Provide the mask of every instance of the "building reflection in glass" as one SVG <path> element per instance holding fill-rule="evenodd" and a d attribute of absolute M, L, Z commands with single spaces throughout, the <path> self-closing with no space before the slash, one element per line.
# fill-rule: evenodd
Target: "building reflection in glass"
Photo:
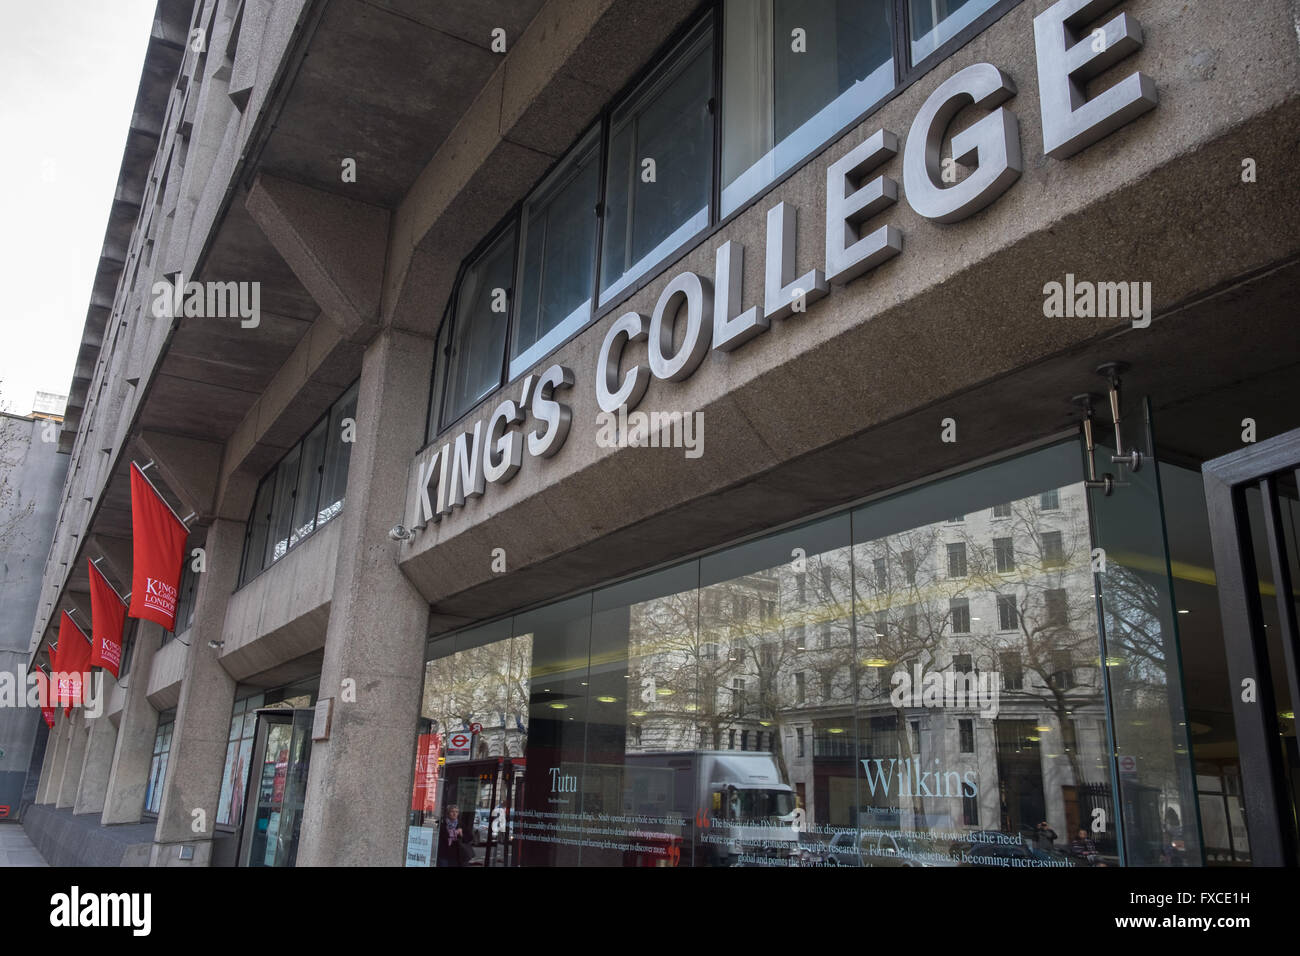
<path fill-rule="evenodd" d="M 424 716 L 449 732 L 481 724 L 468 754 L 447 751 L 440 792 L 490 819 L 508 804 L 509 826 L 490 840 L 481 862 L 601 865 L 926 865 L 1071 866 L 1118 862 L 1089 526 L 1076 446 L 1067 443 L 758 539 L 448 639 L 455 649 L 428 664 Z"/>

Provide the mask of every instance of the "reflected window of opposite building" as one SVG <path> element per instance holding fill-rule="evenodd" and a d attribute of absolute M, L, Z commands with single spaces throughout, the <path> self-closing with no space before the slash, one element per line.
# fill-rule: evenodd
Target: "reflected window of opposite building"
<path fill-rule="evenodd" d="M 724 548 L 679 564 L 429 642 L 411 813 L 413 860 L 427 857 L 418 848 L 454 801 L 465 819 L 500 812 L 514 827 L 475 844 L 475 861 L 529 865 L 716 865 L 797 852 L 779 812 L 803 792 L 808 820 L 827 827 L 871 826 L 888 832 L 905 852 L 980 855 L 954 831 L 997 830 L 1016 846 L 1043 819 L 1062 834 L 1110 788 L 1108 759 L 1101 687 L 1076 666 L 1064 700 L 1055 687 L 1065 665 L 1098 653 L 1089 567 L 1044 570 L 1038 562 L 1021 563 L 1012 576 L 973 574 L 953 583 L 945 558 L 953 510 L 986 515 L 998 500 L 1010 500 L 1029 541 L 1043 489 L 1059 489 L 1062 503 L 1083 501 L 1078 446 L 1067 442 Z M 941 702 L 941 709 L 909 707 L 904 720 L 889 695 L 900 679 L 949 668 L 984 680 L 981 661 L 996 661 L 1006 697 L 995 717 L 973 700 Z M 938 761 L 943 780 L 960 782 L 930 796 L 899 791 L 901 761 Z M 881 591 L 874 573 L 879 561 L 911 551 L 917 558 L 912 581 Z M 1087 540 L 1087 510 L 1072 505 L 1052 514 L 1053 529 Z M 1071 627 L 1050 627 L 1047 591 L 1066 591 Z M 798 598 L 794 548 L 816 569 Z M 825 639 L 822 623 L 842 621 L 845 639 Z M 755 612 L 763 599 L 777 602 L 770 620 Z M 1113 830 L 1098 842 L 1116 863 Z M 971 606 L 1005 609 L 981 622 Z M 1090 729 L 1074 738 L 1064 729 L 1077 719 Z M 977 754 L 983 739 L 997 744 Z"/>

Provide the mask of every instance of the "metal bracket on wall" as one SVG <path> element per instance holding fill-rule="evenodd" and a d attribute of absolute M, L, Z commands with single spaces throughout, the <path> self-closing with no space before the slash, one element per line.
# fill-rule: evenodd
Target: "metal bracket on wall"
<path fill-rule="evenodd" d="M 1115 451 L 1111 458 L 1111 464 L 1136 472 L 1141 469 L 1143 458 L 1142 452 L 1135 447 L 1126 452 L 1122 432 L 1120 375 L 1129 368 L 1126 363 L 1111 361 L 1097 367 L 1096 372 L 1107 379 L 1110 385 L 1108 397 L 1113 422 Z M 1108 471 L 1099 478 L 1096 473 L 1094 426 L 1094 403 L 1099 397 L 1093 393 L 1082 393 L 1072 397 L 1072 402 L 1081 408 L 1083 415 L 1082 424 L 1087 454 L 1088 472 L 1085 487 L 1102 489 L 1105 496 L 1110 496 L 1115 488 L 1125 484 Z"/>

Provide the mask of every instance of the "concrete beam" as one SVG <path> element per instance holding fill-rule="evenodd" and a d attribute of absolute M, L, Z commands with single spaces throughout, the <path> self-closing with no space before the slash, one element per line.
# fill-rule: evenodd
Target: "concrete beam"
<path fill-rule="evenodd" d="M 139 445 L 154 461 L 165 483 L 189 510 L 205 518 L 213 514 L 220 475 L 223 445 L 155 431 L 143 431 L 137 439 Z"/>
<path fill-rule="evenodd" d="M 361 342 L 367 341 L 377 328 L 388 235 L 388 212 L 382 208 L 263 174 L 256 178 L 245 201 L 247 210 L 331 322 L 337 325 L 344 337 Z"/>
<path fill-rule="evenodd" d="M 124 596 L 130 590 L 133 566 L 133 544 L 131 539 L 91 533 L 87 539 L 87 553 L 92 561 L 102 555 L 104 559 L 98 566 L 100 571 L 105 574 Z"/>

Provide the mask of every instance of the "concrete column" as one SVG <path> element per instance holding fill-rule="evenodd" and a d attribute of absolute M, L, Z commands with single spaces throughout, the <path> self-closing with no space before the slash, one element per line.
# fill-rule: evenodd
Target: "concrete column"
<path fill-rule="evenodd" d="M 313 744 L 297 865 L 399 865 L 403 862 L 429 606 L 397 566 L 397 547 L 386 534 L 401 519 L 405 506 L 406 478 L 411 458 L 422 442 L 433 341 L 404 332 L 389 330 L 377 335 L 365 353 L 358 397 L 356 441 L 351 454 L 341 540 L 347 543 L 338 556 L 319 695 L 335 699 L 330 739 Z M 340 690 L 343 679 L 355 681 L 355 703 L 342 700 Z"/>
<path fill-rule="evenodd" d="M 74 814 L 91 813 L 102 813 L 115 750 L 117 731 L 107 716 L 101 716 L 89 721 L 89 735 L 79 783 L 73 807 Z"/>
<path fill-rule="evenodd" d="M 161 645 L 162 628 L 153 622 L 140 621 L 137 626 L 130 670 L 124 679 L 126 695 L 119 718 L 113 758 L 106 787 L 101 824 L 139 823 L 143 809 L 153 746 L 157 728 L 157 713 L 149 702 L 146 695 L 153 656 Z"/>
<path fill-rule="evenodd" d="M 43 762 L 41 776 L 38 786 L 36 802 L 40 804 L 53 803 L 52 795 L 53 791 L 52 781 L 54 777 L 57 764 L 57 753 L 62 733 L 62 722 L 56 713 L 55 726 L 50 729 Z"/>
<path fill-rule="evenodd" d="M 57 808 L 70 808 L 74 804 L 84 759 L 87 740 L 86 723 L 83 712 L 74 706 L 69 723 L 69 743 L 66 751 L 65 764 L 57 799 L 55 804 Z"/>
<path fill-rule="evenodd" d="M 209 864 L 236 683 L 219 661 L 220 650 L 209 647 L 209 641 L 221 641 L 227 605 L 237 581 L 244 536 L 244 523 L 216 518 L 209 527 L 205 543 L 206 569 L 200 577 L 195 603 L 194 621 L 187 634 L 190 645 L 179 700 L 151 861 L 154 866 L 205 866 Z M 180 860 L 181 844 L 193 847 L 192 859 Z M 202 810 L 202 818 L 194 816 L 195 810 Z M 193 828 L 201 818 L 201 830 Z"/>

